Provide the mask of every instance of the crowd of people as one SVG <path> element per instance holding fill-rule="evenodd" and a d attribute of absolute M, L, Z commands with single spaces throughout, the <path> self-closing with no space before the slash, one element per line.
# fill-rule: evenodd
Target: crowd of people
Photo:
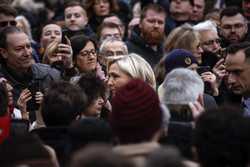
<path fill-rule="evenodd" d="M 1 0 L 0 5 L 0 163 L 2 167 L 200 167 L 246 167 L 250 165 L 250 86 L 250 0 L 235 1 L 231 0 Z"/>

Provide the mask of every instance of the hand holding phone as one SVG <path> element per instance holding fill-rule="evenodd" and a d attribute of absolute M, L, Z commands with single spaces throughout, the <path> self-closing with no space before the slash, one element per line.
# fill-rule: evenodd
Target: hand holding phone
<path fill-rule="evenodd" d="M 198 66 L 197 71 L 198 74 L 201 75 L 203 73 L 211 71 L 211 70 L 210 66 Z"/>
<path fill-rule="evenodd" d="M 57 50 L 58 50 L 57 55 L 59 57 L 61 57 L 63 64 L 65 68 L 72 68 L 73 66 L 73 51 L 71 45 L 71 43 L 67 36 L 63 36 L 62 39 L 62 43 L 59 44 Z"/>
<path fill-rule="evenodd" d="M 32 81 L 29 86 L 28 89 L 31 93 L 31 99 L 28 101 L 27 106 L 27 111 L 31 111 L 38 110 L 39 106 L 41 106 L 37 103 L 36 98 L 36 96 L 37 92 L 41 92 L 40 82 L 35 80 L 36 81 Z"/>

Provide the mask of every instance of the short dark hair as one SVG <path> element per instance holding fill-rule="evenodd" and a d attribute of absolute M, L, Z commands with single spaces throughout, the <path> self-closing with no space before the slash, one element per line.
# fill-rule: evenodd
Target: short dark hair
<path fill-rule="evenodd" d="M 96 15 L 94 13 L 93 7 L 95 3 L 95 1 L 93 0 L 85 0 L 85 4 L 89 19 L 90 18 Z M 108 0 L 108 1 L 110 5 L 110 13 L 116 13 L 118 12 L 120 8 L 119 5 L 118 0 Z"/>
<path fill-rule="evenodd" d="M 45 94 L 41 107 L 42 116 L 46 126 L 66 126 L 70 125 L 71 122 L 75 120 L 77 116 L 80 116 L 82 112 L 86 109 L 85 104 L 86 106 L 86 97 L 82 92 L 78 86 L 74 85 L 71 84 L 65 81 L 58 81 L 60 82 L 56 82 L 52 83 Z"/>
<path fill-rule="evenodd" d="M 71 44 L 73 51 L 73 60 L 76 60 L 77 56 L 81 50 L 85 47 L 88 42 L 92 42 L 93 43 L 96 50 L 97 50 L 98 46 L 97 48 L 97 43 L 95 39 L 94 38 L 90 36 L 86 36 L 81 34 L 82 35 L 76 35 L 70 38 Z"/>
<path fill-rule="evenodd" d="M 69 7 L 72 7 L 79 6 L 83 8 L 85 10 L 84 6 L 78 1 L 72 0 L 74 1 L 66 1 L 64 4 L 64 10 Z"/>
<path fill-rule="evenodd" d="M 24 33 L 23 31 L 18 28 L 14 26 L 8 26 L 4 28 L 0 31 L 0 48 L 7 48 L 7 37 L 9 34 L 18 33 Z"/>
<path fill-rule="evenodd" d="M 34 136 L 28 133 L 24 133 L 26 134 L 20 134 L 15 136 L 11 136 L 7 138 L 6 139 L 0 146 L 0 162 L 2 167 L 9 167 L 20 166 L 24 164 L 28 166 L 43 166 L 54 167 L 54 165 L 52 161 L 51 156 L 48 151 L 40 140 L 37 136 Z"/>
<path fill-rule="evenodd" d="M 77 84 L 78 84 L 80 88 L 84 91 L 87 97 L 87 107 L 92 104 L 92 103 L 98 96 L 105 97 L 105 85 L 104 81 L 99 78 L 95 73 L 86 73 L 81 76 Z"/>
<path fill-rule="evenodd" d="M 16 12 L 15 8 L 11 7 L 11 5 L 5 4 L 0 4 L 0 14 L 3 14 L 7 16 L 11 16 L 16 17 L 17 15 L 17 10 Z"/>
<path fill-rule="evenodd" d="M 249 62 L 250 65 L 250 42 L 246 41 L 244 42 L 238 43 L 229 45 L 229 46 L 226 50 L 226 54 L 232 54 L 232 55 L 236 53 L 241 50 L 243 50 L 245 54 L 246 62 Z"/>
<path fill-rule="evenodd" d="M 70 143 L 70 147 L 69 149 L 71 153 L 72 153 L 80 149 L 89 144 L 94 143 L 103 143 L 112 144 L 112 141 L 113 137 L 111 128 L 108 122 L 104 120 L 98 118 L 92 117 L 87 117 L 85 118 L 80 120 L 74 121 L 68 129 L 69 139 Z"/>
<path fill-rule="evenodd" d="M 234 167 L 239 166 L 243 167 L 248 165 L 250 161 L 249 156 L 250 151 L 249 142 L 250 134 L 248 129 L 250 128 L 250 122 L 249 118 L 243 116 L 242 112 L 238 112 L 241 109 L 227 106 L 209 111 L 203 113 L 198 119 L 196 123 L 196 127 L 194 133 L 194 137 L 195 145 L 197 149 L 198 157 L 200 163 L 202 167 Z"/>
<path fill-rule="evenodd" d="M 238 14 L 240 14 L 244 17 L 242 9 L 239 8 L 235 6 L 232 6 L 228 7 L 222 10 L 220 14 L 220 21 L 224 16 L 231 17 L 232 17 Z"/>
<path fill-rule="evenodd" d="M 165 10 L 161 5 L 157 4 L 151 4 L 153 3 L 146 5 L 142 10 L 140 18 L 141 21 L 144 19 L 148 10 L 152 10 L 157 12 L 158 13 L 164 13 L 166 16 L 167 14 Z"/>
<path fill-rule="evenodd" d="M 98 37 L 100 40 L 101 33 L 104 28 L 113 28 L 118 29 L 118 30 L 121 35 L 121 31 L 118 25 L 114 23 L 110 22 L 102 22 L 100 26 L 98 28 L 97 35 L 98 33 Z"/>

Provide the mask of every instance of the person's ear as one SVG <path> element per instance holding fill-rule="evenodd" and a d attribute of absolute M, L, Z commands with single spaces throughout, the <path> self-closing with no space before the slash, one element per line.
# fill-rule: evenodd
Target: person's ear
<path fill-rule="evenodd" d="M 4 48 L 0 48 L 0 55 L 5 59 L 9 58 L 8 57 L 7 50 Z"/>

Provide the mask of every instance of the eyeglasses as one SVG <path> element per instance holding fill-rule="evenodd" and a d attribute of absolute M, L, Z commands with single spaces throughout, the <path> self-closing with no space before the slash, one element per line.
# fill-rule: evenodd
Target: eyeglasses
<path fill-rule="evenodd" d="M 214 40 L 209 40 L 205 42 L 202 43 L 202 45 L 213 45 L 214 43 L 219 44 L 221 43 L 221 39 L 212 39 Z"/>
<path fill-rule="evenodd" d="M 12 26 L 16 26 L 17 24 L 18 23 L 14 20 L 10 21 L 1 21 L 0 23 L 0 27 Z"/>
<path fill-rule="evenodd" d="M 104 53 L 105 57 L 119 56 L 127 54 L 125 52 L 125 51 L 120 50 L 118 51 L 105 51 Z"/>
<path fill-rule="evenodd" d="M 222 26 L 222 29 L 229 30 L 233 29 L 232 28 L 236 29 L 240 29 L 244 27 L 244 24 L 240 23 L 231 25 L 227 24 Z"/>
<path fill-rule="evenodd" d="M 81 55 L 79 56 L 86 57 L 92 55 L 96 55 L 96 50 L 94 49 L 90 49 L 92 50 L 85 50 L 79 53 Z"/>
<path fill-rule="evenodd" d="M 106 34 L 101 37 L 102 42 L 103 41 L 109 38 L 118 39 L 118 40 L 122 40 L 121 35 L 122 34 L 116 33 L 114 34 Z"/>

